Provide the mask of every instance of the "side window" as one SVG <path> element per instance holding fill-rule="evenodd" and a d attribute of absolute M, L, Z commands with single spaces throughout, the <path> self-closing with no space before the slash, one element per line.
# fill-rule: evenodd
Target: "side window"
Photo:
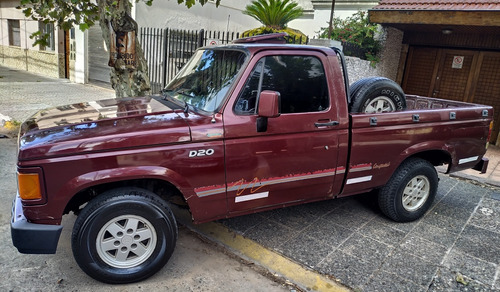
<path fill-rule="evenodd" d="M 262 70 L 265 59 L 263 58 L 258 62 L 252 71 L 237 101 L 234 109 L 237 114 L 247 115 L 256 114 L 257 112 L 256 106 L 257 104 L 257 98 L 260 92 L 259 87 L 261 83 L 262 75 Z"/>
<path fill-rule="evenodd" d="M 281 114 L 293 113 L 312 112 L 325 111 L 329 106 L 329 98 L 326 78 L 322 64 L 318 58 L 311 56 L 299 56 L 277 55 L 264 57 L 257 63 L 237 101 L 235 108 L 236 114 L 256 114 L 257 99 L 261 91 L 266 90 L 278 91 L 281 95 Z"/>

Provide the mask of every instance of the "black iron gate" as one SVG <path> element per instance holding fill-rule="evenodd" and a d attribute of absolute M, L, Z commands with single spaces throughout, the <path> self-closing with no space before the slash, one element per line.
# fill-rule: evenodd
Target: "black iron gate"
<path fill-rule="evenodd" d="M 239 37 L 239 33 L 231 32 L 225 32 L 207 31 L 203 30 L 195 31 L 152 28 L 144 27 L 140 29 L 140 40 L 145 57 L 148 63 L 149 72 L 151 84 L 151 89 L 153 94 L 159 93 L 162 88 L 174 77 L 193 54 L 197 48 L 208 45 L 222 44 L 226 44 Z"/>

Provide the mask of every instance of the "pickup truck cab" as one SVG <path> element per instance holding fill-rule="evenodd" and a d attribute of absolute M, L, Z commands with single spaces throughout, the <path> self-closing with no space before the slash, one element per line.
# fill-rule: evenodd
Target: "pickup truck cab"
<path fill-rule="evenodd" d="M 174 250 L 178 227 L 167 202 L 183 202 L 188 206 L 194 221 L 198 223 L 310 202 L 336 198 L 377 190 L 380 209 L 394 221 L 409 221 L 419 219 L 431 206 L 439 181 L 434 166 L 446 164 L 448 172 L 471 168 L 485 168 L 484 158 L 493 112 L 492 107 L 416 96 L 402 96 L 397 89 L 375 79 L 356 83 L 352 101 L 342 54 L 333 48 L 273 43 L 280 35 L 244 39 L 229 45 L 199 49 L 159 96 L 105 100 L 49 109 L 37 113 L 22 125 L 19 141 L 18 166 L 18 194 L 14 201 L 11 228 L 13 243 L 21 253 L 55 253 L 61 229 L 61 217 L 71 211 L 78 215 L 72 234 L 72 247 L 76 261 L 87 274 L 103 282 L 120 283 L 139 281 L 152 275 L 166 263 Z M 353 105 L 371 103 L 371 111 L 352 113 Z M 374 96 L 376 102 L 359 102 L 365 96 Z M 387 106 L 396 110 L 386 113 Z"/>

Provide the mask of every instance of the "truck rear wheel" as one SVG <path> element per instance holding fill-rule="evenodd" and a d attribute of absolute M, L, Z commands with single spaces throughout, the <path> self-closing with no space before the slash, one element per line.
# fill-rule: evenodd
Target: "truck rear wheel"
<path fill-rule="evenodd" d="M 91 277 L 102 282 L 115 284 L 136 282 L 148 278 L 157 272 L 166 264 L 173 252 L 177 238 L 177 227 L 175 219 L 170 209 L 165 202 L 153 193 L 139 188 L 119 188 L 107 192 L 88 203 L 76 220 L 72 234 L 72 248 L 75 259 L 80 267 Z"/>
<path fill-rule="evenodd" d="M 417 158 L 412 158 L 402 163 L 385 186 L 379 192 L 378 202 L 381 209 L 384 214 L 395 221 L 400 222 L 407 222 L 416 220 L 423 216 L 431 206 L 437 191 L 438 183 L 438 177 L 434 166 L 425 160 Z"/>
<path fill-rule="evenodd" d="M 400 111 L 406 109 L 406 100 L 404 92 L 397 83 L 389 79 L 381 77 L 372 77 L 366 78 L 353 83 L 351 91 L 351 101 L 349 105 L 349 111 L 352 113 L 376 113 Z"/>

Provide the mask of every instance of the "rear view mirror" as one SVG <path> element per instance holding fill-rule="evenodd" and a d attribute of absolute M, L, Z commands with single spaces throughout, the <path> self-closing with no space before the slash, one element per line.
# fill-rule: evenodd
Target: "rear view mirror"
<path fill-rule="evenodd" d="M 258 116 L 260 117 L 271 118 L 280 117 L 280 92 L 266 90 L 261 92 L 259 99 L 258 106 Z"/>

